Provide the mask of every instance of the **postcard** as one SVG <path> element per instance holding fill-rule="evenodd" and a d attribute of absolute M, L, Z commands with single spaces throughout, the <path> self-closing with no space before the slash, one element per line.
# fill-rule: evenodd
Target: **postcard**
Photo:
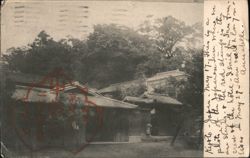
<path fill-rule="evenodd" d="M 0 56 L 1 106 L 1 156 L 13 158 L 119 158 L 123 157 L 140 158 L 197 157 L 249 157 L 249 49 L 247 0 L 102 0 L 4 0 L 1 5 L 1 52 Z"/>

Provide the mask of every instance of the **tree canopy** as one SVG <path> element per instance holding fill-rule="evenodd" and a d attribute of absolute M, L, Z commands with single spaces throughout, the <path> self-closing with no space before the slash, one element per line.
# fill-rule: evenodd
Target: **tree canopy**
<path fill-rule="evenodd" d="M 156 19 L 153 22 L 147 21 L 144 22 L 139 30 L 140 32 L 149 36 L 149 38 L 154 39 L 154 42 L 157 49 L 162 55 L 168 58 L 171 58 L 174 54 L 173 49 L 176 44 L 183 38 L 194 31 L 192 27 L 188 26 L 182 21 L 178 20 L 175 18 L 171 16 L 167 16 L 167 17 Z"/>
<path fill-rule="evenodd" d="M 95 88 L 101 88 L 111 84 L 151 76 L 158 72 L 180 69 L 183 62 L 189 62 L 196 51 L 190 50 L 185 50 L 180 47 L 176 48 L 176 44 L 185 37 L 196 32 L 191 27 L 171 16 L 159 19 L 156 19 L 154 23 L 145 23 L 141 25 L 140 29 L 136 30 L 123 26 L 118 26 L 113 24 L 107 25 L 98 25 L 94 26 L 94 30 L 85 40 L 81 40 L 70 37 L 56 41 L 49 35 L 45 31 L 41 31 L 33 42 L 24 47 L 9 48 L 8 53 L 4 58 L 8 61 L 10 70 L 39 75 L 44 75 L 56 68 L 62 69 L 67 73 L 71 75 L 73 79 L 78 80 Z M 194 25 L 199 29 L 198 25 Z"/>

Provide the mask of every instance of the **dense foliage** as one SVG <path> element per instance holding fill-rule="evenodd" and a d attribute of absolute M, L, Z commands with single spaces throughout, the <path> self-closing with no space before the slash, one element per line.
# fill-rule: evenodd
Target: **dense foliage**
<path fill-rule="evenodd" d="M 176 19 L 169 15 L 168 17 L 157 19 L 152 24 L 146 22 L 141 25 L 140 29 L 136 30 L 123 26 L 123 27 L 112 24 L 108 25 L 98 25 L 94 26 L 94 30 L 85 40 L 81 40 L 72 38 L 68 38 L 57 41 L 48 35 L 45 31 L 41 31 L 33 42 L 24 47 L 10 48 L 4 57 L 8 61 L 10 70 L 20 72 L 39 75 L 44 75 L 52 71 L 56 68 L 62 69 L 74 79 L 95 88 L 101 88 L 111 84 L 130 80 L 143 78 L 151 76 L 158 72 L 167 71 L 177 69 L 182 69 L 190 75 L 189 82 L 185 83 L 185 87 L 182 91 L 179 99 L 190 104 L 202 103 L 201 96 L 202 98 L 202 51 L 191 47 L 185 48 L 178 46 L 178 43 L 183 42 L 185 38 L 192 38 L 192 35 L 198 36 L 196 31 L 202 28 L 197 23 L 193 27 L 185 25 L 185 23 Z M 182 68 L 184 62 L 186 67 Z M 190 98 L 197 98 L 195 101 Z"/>

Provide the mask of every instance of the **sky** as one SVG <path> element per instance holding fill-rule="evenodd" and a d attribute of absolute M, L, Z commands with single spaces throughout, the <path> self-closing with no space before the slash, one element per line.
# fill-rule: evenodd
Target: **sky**
<path fill-rule="evenodd" d="M 78 0 L 72 1 L 38 1 L 32 0 L 20 1 L 10 0 L 2 7 L 1 12 L 1 52 L 5 53 L 7 48 L 24 46 L 32 42 L 40 31 L 44 30 L 52 37 L 56 40 L 62 39 L 69 35 L 76 38 L 83 39 L 87 37 L 93 30 L 93 26 L 97 24 L 108 24 L 113 23 L 126 26 L 135 29 L 144 21 L 148 19 L 154 19 L 164 17 L 171 15 L 176 18 L 183 21 L 188 25 L 203 21 L 203 3 L 189 3 L 157 2 L 127 1 L 82 1 Z"/>

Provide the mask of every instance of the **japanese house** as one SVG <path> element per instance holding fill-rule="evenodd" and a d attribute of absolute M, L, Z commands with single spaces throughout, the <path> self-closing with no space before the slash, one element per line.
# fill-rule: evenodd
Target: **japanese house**
<path fill-rule="evenodd" d="M 124 98 L 124 101 L 135 104 L 139 105 L 140 108 L 143 108 L 150 109 L 151 117 L 151 122 L 150 120 L 152 127 L 151 134 L 154 136 L 174 136 L 176 132 L 177 126 L 180 121 L 180 113 L 183 107 L 183 104 L 177 100 L 168 96 L 152 93 L 146 93 L 140 97 L 138 97 L 128 96 Z"/>
<path fill-rule="evenodd" d="M 61 147 L 64 146 L 75 146 L 91 142 L 119 142 L 140 141 L 141 136 L 145 135 L 145 131 L 146 125 L 150 120 L 149 110 L 139 108 L 138 105 L 133 104 L 113 99 L 100 95 L 94 89 L 89 89 L 77 82 L 64 83 L 59 86 L 51 86 L 52 79 L 45 82 L 36 82 L 37 84 L 29 84 L 34 82 L 40 77 L 31 79 L 29 75 L 28 83 L 23 74 L 21 76 L 17 77 L 10 76 L 8 77 L 14 81 L 15 89 L 12 98 L 14 101 L 13 108 L 15 109 L 13 114 L 15 127 L 19 136 L 26 145 L 36 148 L 47 146 Z"/>

